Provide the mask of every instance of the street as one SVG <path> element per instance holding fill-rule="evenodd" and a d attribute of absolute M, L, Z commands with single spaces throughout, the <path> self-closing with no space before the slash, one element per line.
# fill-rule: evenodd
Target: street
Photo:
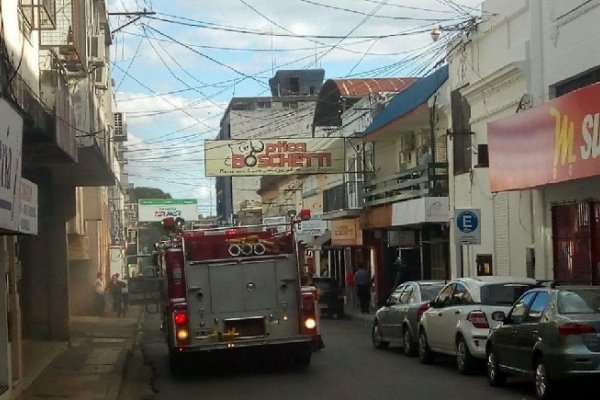
<path fill-rule="evenodd" d="M 370 323 L 363 320 L 322 320 L 322 329 L 326 348 L 313 354 L 312 365 L 307 368 L 295 367 L 281 361 L 273 361 L 274 355 L 266 357 L 233 357 L 226 360 L 194 360 L 190 375 L 174 377 L 168 371 L 167 349 L 159 329 L 159 320 L 157 314 L 146 314 L 144 326 L 136 351 L 130 362 L 120 400 L 159 399 L 258 399 L 263 400 L 278 399 L 379 399 L 463 399 L 467 398 L 504 399 L 534 399 L 532 383 L 512 379 L 505 388 L 489 388 L 483 372 L 473 376 L 462 376 L 457 373 L 454 361 L 448 358 L 439 359 L 432 365 L 421 365 L 417 359 L 403 356 L 400 348 L 396 347 L 381 351 L 374 349 L 370 342 Z M 143 349 L 146 360 L 141 356 L 139 348 Z"/>

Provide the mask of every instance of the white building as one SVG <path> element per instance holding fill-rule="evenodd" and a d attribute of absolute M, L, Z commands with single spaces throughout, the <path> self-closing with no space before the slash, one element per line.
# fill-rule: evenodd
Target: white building
<path fill-rule="evenodd" d="M 576 0 L 488 0 L 483 3 L 481 24 L 463 37 L 462 43 L 457 43 L 449 59 L 453 118 L 448 137 L 449 149 L 451 209 L 481 209 L 481 244 L 462 244 L 451 245 L 452 275 L 512 275 L 586 283 L 600 283 L 600 208 L 599 169 L 592 159 L 585 160 L 580 132 L 594 128 L 585 124 L 582 113 L 597 114 L 600 110 L 598 99 L 599 88 L 591 85 L 600 80 L 600 54 L 595 50 L 599 33 L 600 2 Z M 456 231 L 451 229 L 451 244 Z M 573 90 L 585 88 L 585 94 Z M 563 121 L 567 130 L 561 131 Z"/>

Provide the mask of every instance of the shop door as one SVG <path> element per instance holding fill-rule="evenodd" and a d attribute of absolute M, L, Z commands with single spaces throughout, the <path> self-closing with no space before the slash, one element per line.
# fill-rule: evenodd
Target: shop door
<path fill-rule="evenodd" d="M 591 222 L 590 203 L 573 203 L 554 206 L 552 210 L 553 246 L 554 258 L 554 279 L 560 283 L 583 284 L 592 284 L 591 253 Z"/>

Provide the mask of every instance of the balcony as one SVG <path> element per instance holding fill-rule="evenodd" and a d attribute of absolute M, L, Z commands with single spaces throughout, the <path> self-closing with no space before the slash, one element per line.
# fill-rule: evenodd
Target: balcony
<path fill-rule="evenodd" d="M 360 215 L 363 205 L 363 181 L 348 181 L 323 191 L 323 219 L 335 219 L 358 216 Z"/>
<path fill-rule="evenodd" d="M 365 183 L 364 198 L 364 203 L 365 207 L 369 207 L 403 201 L 415 198 L 426 197 L 448 197 L 448 186 L 447 163 L 431 163 L 427 166 L 421 166 L 405 170 L 401 172 L 388 176 L 372 179 Z"/>

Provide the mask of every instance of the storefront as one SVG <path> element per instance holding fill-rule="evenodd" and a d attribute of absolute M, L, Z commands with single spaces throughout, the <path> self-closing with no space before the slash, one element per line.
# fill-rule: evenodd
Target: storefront
<path fill-rule="evenodd" d="M 515 190 L 533 190 L 531 206 L 535 236 L 535 277 L 576 284 L 600 284 L 600 82 L 570 92 L 532 109 L 489 123 L 488 133 L 491 191 L 496 192 Z"/>

